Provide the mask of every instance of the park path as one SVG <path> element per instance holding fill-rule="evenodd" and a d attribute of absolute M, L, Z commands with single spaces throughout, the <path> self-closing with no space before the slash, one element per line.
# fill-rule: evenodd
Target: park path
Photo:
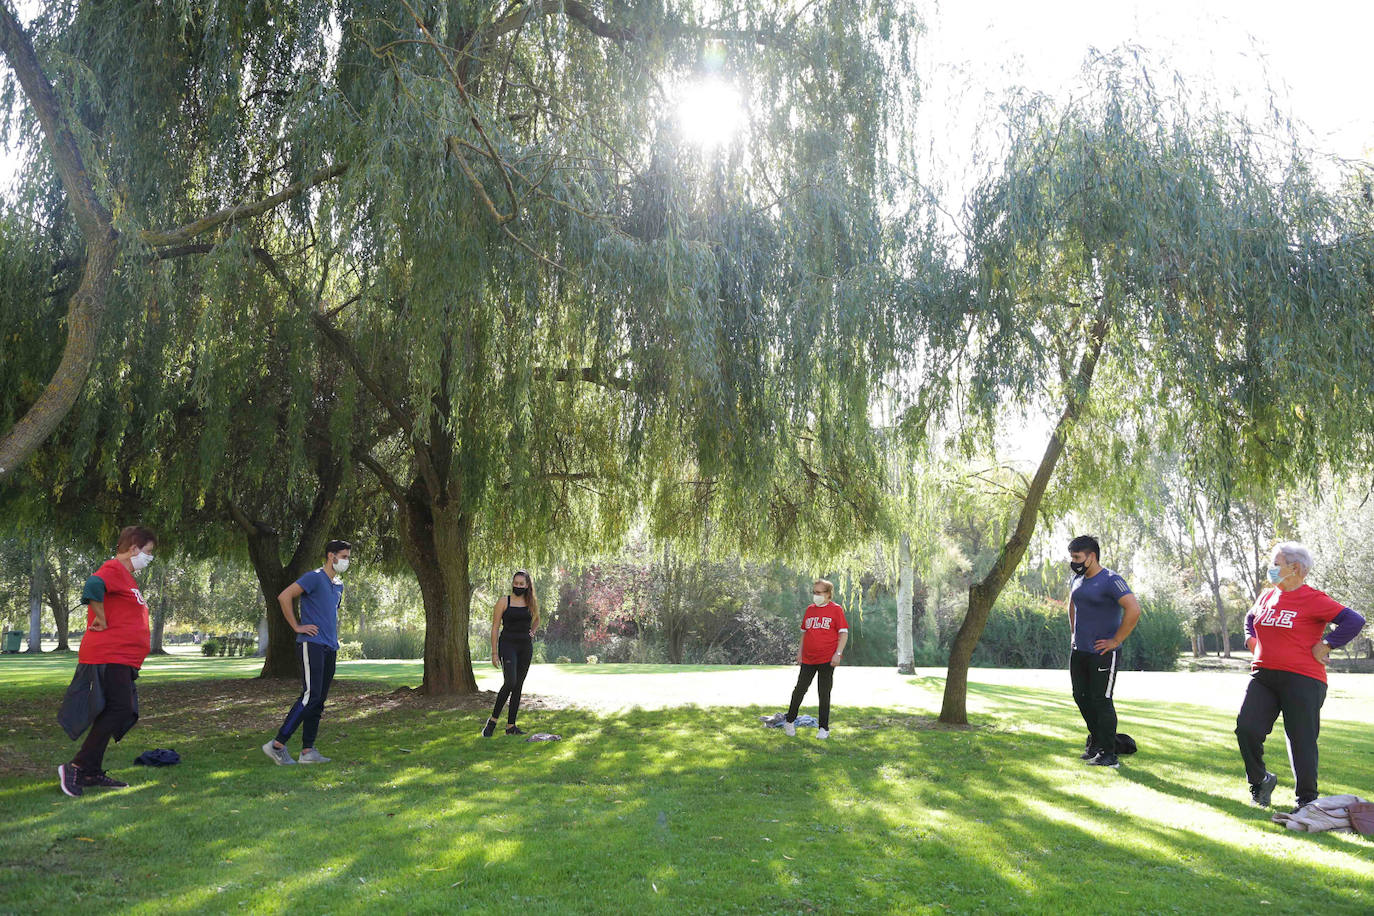
<path fill-rule="evenodd" d="M 664 666 L 599 666 L 534 665 L 527 679 L 525 694 L 559 705 L 571 705 L 601 711 L 616 711 L 634 708 L 657 709 L 694 705 L 705 707 L 756 706 L 785 710 L 796 675 L 794 667 L 775 667 L 671 670 Z M 832 701 L 835 706 L 872 706 L 934 714 L 940 707 L 945 672 L 943 668 L 919 668 L 914 676 L 898 675 L 893 668 L 844 667 L 837 671 Z M 1127 672 L 1119 675 L 1116 697 L 1120 702 L 1186 703 L 1224 710 L 1238 710 L 1248 679 L 1244 672 Z M 1324 719 L 1364 720 L 1374 698 L 1374 674 L 1336 674 L 1323 714 Z M 972 669 L 969 679 L 975 685 L 1039 689 L 1062 694 L 1065 704 L 1072 704 L 1067 672 L 1055 670 Z M 996 697 L 981 697 L 976 689 L 970 695 L 970 712 L 991 712 L 1000 705 Z M 498 671 L 479 671 L 479 687 L 494 690 L 501 685 Z M 814 686 L 807 700 L 814 705 Z"/>

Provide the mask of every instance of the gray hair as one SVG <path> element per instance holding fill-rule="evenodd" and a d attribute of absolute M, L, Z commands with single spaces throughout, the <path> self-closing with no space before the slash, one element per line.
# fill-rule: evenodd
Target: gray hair
<path fill-rule="evenodd" d="M 1304 576 L 1309 574 L 1314 564 L 1311 552 L 1303 544 L 1293 541 L 1283 541 L 1274 547 L 1274 554 L 1282 557 L 1285 562 L 1297 565 Z"/>

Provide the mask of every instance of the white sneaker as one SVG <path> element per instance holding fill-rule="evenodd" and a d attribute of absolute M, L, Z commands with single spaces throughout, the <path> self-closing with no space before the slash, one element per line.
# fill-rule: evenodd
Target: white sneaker
<path fill-rule="evenodd" d="M 784 722 L 783 727 L 784 734 L 790 737 L 795 736 L 796 732 L 795 724 L 792 722 Z"/>
<path fill-rule="evenodd" d="M 828 739 L 829 735 L 828 729 L 823 728 L 819 728 L 817 732 L 817 739 Z"/>
<path fill-rule="evenodd" d="M 316 749 L 311 748 L 302 752 L 298 759 L 299 763 L 304 764 L 319 764 L 331 762 L 331 758 L 322 756 Z"/>
<path fill-rule="evenodd" d="M 274 747 L 273 741 L 271 739 L 261 747 L 264 753 L 278 765 L 295 765 L 296 761 L 291 756 L 285 746 L 278 748 Z"/>

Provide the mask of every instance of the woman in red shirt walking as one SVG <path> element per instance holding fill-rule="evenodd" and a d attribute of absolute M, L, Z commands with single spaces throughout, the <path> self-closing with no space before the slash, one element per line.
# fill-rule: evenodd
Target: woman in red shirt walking
<path fill-rule="evenodd" d="M 1296 787 L 1296 801 L 1298 809 L 1317 798 L 1318 740 L 1321 710 L 1327 691 L 1326 661 L 1332 649 L 1345 645 L 1360 632 L 1366 621 L 1361 615 L 1304 582 L 1313 565 L 1312 553 L 1296 542 L 1283 542 L 1276 546 L 1267 575 L 1273 586 L 1262 592 L 1246 616 L 1247 647 L 1253 653 L 1252 674 L 1235 728 L 1254 803 L 1267 808 L 1278 778 L 1264 768 L 1263 745 L 1281 711 Z M 1329 623 L 1337 627 L 1327 634 Z"/>
<path fill-rule="evenodd" d="M 803 634 L 796 661 L 800 667 L 798 678 L 785 719 L 784 732 L 789 736 L 795 736 L 795 722 L 802 701 L 813 680 L 819 675 L 819 726 L 816 738 L 827 739 L 829 735 L 830 696 L 833 683 L 834 667 L 840 664 L 849 633 L 843 607 L 833 602 L 833 584 L 824 578 L 813 582 L 813 603 L 805 610 L 802 625 Z"/>
<path fill-rule="evenodd" d="M 150 649 L 149 609 L 132 574 L 152 562 L 156 539 L 151 529 L 132 525 L 120 531 L 116 555 L 101 566 L 87 581 L 81 597 L 88 607 L 87 626 L 79 647 L 77 672 L 68 696 L 81 685 L 86 691 L 97 684 L 103 693 L 104 705 L 91 723 L 89 733 L 73 760 L 57 768 L 63 793 L 78 797 L 89 787 L 125 788 L 128 784 L 111 777 L 102 769 L 104 753 L 112 737 L 119 741 L 138 719 L 135 679 Z"/>

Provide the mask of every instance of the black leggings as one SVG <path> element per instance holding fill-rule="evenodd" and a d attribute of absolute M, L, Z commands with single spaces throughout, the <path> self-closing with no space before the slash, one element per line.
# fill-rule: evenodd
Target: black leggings
<path fill-rule="evenodd" d="M 522 639 L 501 635 L 498 641 L 498 652 L 503 672 L 503 685 L 498 693 L 491 717 L 494 720 L 498 718 L 504 704 L 509 698 L 508 724 L 512 726 L 516 723 L 523 685 L 531 663 L 533 654 L 533 640 L 528 638 Z"/>
<path fill-rule="evenodd" d="M 1296 800 L 1300 805 L 1317 798 L 1318 751 L 1317 746 L 1320 727 L 1320 713 L 1328 687 L 1320 680 L 1292 672 L 1272 669 L 1257 669 L 1252 674 L 1236 723 L 1236 735 L 1249 782 L 1254 786 L 1262 781 L 1266 773 L 1263 757 L 1263 746 L 1279 715 L 1283 715 L 1291 766 L 1296 782 Z"/>
<path fill-rule="evenodd" d="M 834 668 L 829 662 L 821 664 L 801 664 L 797 681 L 786 716 L 786 722 L 795 722 L 802 701 L 813 680 L 819 674 L 818 686 L 819 702 L 819 727 L 827 730 L 829 725 L 830 700 L 834 674 Z"/>
<path fill-rule="evenodd" d="M 101 712 L 92 723 L 86 739 L 72 761 L 81 771 L 100 771 L 103 767 L 103 757 L 111 738 L 119 739 L 137 719 L 137 697 L 134 682 L 138 675 L 138 670 L 128 665 L 109 663 L 105 667 L 102 685 L 104 692 L 105 704 Z"/>

